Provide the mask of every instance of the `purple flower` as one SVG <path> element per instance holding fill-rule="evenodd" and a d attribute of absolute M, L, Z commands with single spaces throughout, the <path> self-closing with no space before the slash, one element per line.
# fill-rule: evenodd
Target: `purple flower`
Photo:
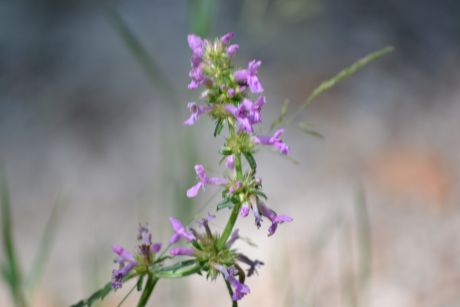
<path fill-rule="evenodd" d="M 259 96 L 255 102 L 253 102 L 248 99 L 244 99 L 242 103 L 245 107 L 247 111 L 247 116 L 252 124 L 260 123 L 262 119 L 260 113 L 262 108 L 265 104 L 266 101 L 264 96 Z"/>
<path fill-rule="evenodd" d="M 138 230 L 138 241 L 140 241 L 142 245 L 151 245 L 152 243 L 151 238 L 151 234 L 149 230 L 148 225 L 144 226 L 143 227 L 140 223 Z"/>
<path fill-rule="evenodd" d="M 191 198 L 196 197 L 200 189 L 200 188 L 204 190 L 204 188 L 206 184 L 217 185 L 225 185 L 228 181 L 224 178 L 211 177 L 207 177 L 207 173 L 202 165 L 195 165 L 195 171 L 197 175 L 199 182 L 187 190 L 187 197 Z"/>
<path fill-rule="evenodd" d="M 193 54 L 195 54 L 201 56 L 203 55 L 204 47 L 204 41 L 198 36 L 194 34 L 189 34 L 187 38 L 189 46 L 192 50 Z"/>
<path fill-rule="evenodd" d="M 184 125 L 192 125 L 198 120 L 201 115 L 208 112 L 212 110 L 212 106 L 207 106 L 197 105 L 197 104 L 193 102 L 188 102 L 187 106 L 191 113 L 191 115 L 185 122 L 184 120 Z"/>
<path fill-rule="evenodd" d="M 195 251 L 194 250 L 193 248 L 183 247 L 175 247 L 170 250 L 170 254 L 173 256 L 184 256 L 182 255 L 190 256 L 194 256 Z"/>
<path fill-rule="evenodd" d="M 112 251 L 119 256 L 119 257 L 116 262 L 136 262 L 136 261 L 133 255 L 121 246 L 116 244 L 115 243 L 112 247 Z"/>
<path fill-rule="evenodd" d="M 189 73 L 190 78 L 192 79 L 188 86 L 189 89 L 195 89 L 206 82 L 206 77 L 203 70 L 203 57 L 205 46 L 207 43 L 207 41 L 202 39 L 198 36 L 194 34 L 188 34 L 188 44 L 192 50 L 191 65 L 191 69 Z"/>
<path fill-rule="evenodd" d="M 207 79 L 205 74 L 204 73 L 203 68 L 203 64 L 199 64 L 195 66 L 194 67 L 193 65 L 189 73 L 189 77 L 193 80 L 188 84 L 188 88 L 192 90 L 197 88 L 201 85 L 205 83 L 206 83 Z"/>
<path fill-rule="evenodd" d="M 239 49 L 239 45 L 235 44 L 233 44 L 229 46 L 226 50 L 228 56 L 234 56 L 238 50 Z"/>
<path fill-rule="evenodd" d="M 123 279 L 137 264 L 138 263 L 129 262 L 125 264 L 120 264 L 120 266 L 118 270 L 113 269 L 112 274 L 112 289 L 116 290 L 122 287 L 122 283 Z"/>
<path fill-rule="evenodd" d="M 157 253 L 161 250 L 162 244 L 160 243 L 156 243 L 152 245 L 151 244 L 151 249 L 150 249 L 152 253 Z"/>
<path fill-rule="evenodd" d="M 252 60 L 248 65 L 248 68 L 246 69 L 239 70 L 234 73 L 234 77 L 236 81 L 243 83 L 248 85 L 252 93 L 260 93 L 264 90 L 257 76 L 257 71 L 261 64 L 261 61 Z"/>
<path fill-rule="evenodd" d="M 258 203 L 258 207 L 259 209 L 261 214 L 269 219 L 272 223 L 268 230 L 268 236 L 269 236 L 273 235 L 276 231 L 279 224 L 281 224 L 285 222 L 292 222 L 293 220 L 292 218 L 286 215 L 277 215 L 275 211 L 271 209 L 266 206 L 261 202 Z"/>
<path fill-rule="evenodd" d="M 173 217 L 169 218 L 171 225 L 175 232 L 175 233 L 171 238 L 169 242 L 172 244 L 177 242 L 180 238 L 184 238 L 186 241 L 190 242 L 196 239 L 194 235 L 190 232 L 186 230 L 182 223 L 177 219 Z"/>
<path fill-rule="evenodd" d="M 227 45 L 230 41 L 233 38 L 234 34 L 233 32 L 230 32 L 226 34 L 221 37 L 220 40 L 223 45 Z"/>
<path fill-rule="evenodd" d="M 240 211 L 240 215 L 243 217 L 247 217 L 249 213 L 250 209 L 250 205 L 248 203 L 244 203 L 241 208 Z"/>
<path fill-rule="evenodd" d="M 113 245 L 112 249 L 114 253 L 118 256 L 114 261 L 119 264 L 119 268 L 112 271 L 112 289 L 118 289 L 122 287 L 122 283 L 123 279 L 134 267 L 138 265 L 138 264 L 133 255 L 121 246 L 119 245 Z"/>
<path fill-rule="evenodd" d="M 226 166 L 231 170 L 233 170 L 235 167 L 235 159 L 234 155 L 229 155 L 226 159 Z"/>
<path fill-rule="evenodd" d="M 241 103 L 240 105 L 236 106 L 229 104 L 225 105 L 225 109 L 233 115 L 237 121 L 240 128 L 240 129 L 250 133 L 254 132 L 253 131 L 253 129 L 252 124 L 249 117 L 250 115 L 250 110 L 248 110 L 245 104 Z"/>
<path fill-rule="evenodd" d="M 243 298 L 245 295 L 250 293 L 250 290 L 248 286 L 242 283 L 237 279 L 235 277 L 236 271 L 237 270 L 233 267 L 226 268 L 222 266 L 218 266 L 217 269 L 222 273 L 224 277 L 230 284 L 233 289 L 233 293 L 232 298 L 233 301 L 237 301 Z"/>
<path fill-rule="evenodd" d="M 281 137 L 284 132 L 284 129 L 278 129 L 271 137 L 267 136 L 255 136 L 253 137 L 253 141 L 257 144 L 270 145 L 274 147 L 278 150 L 283 154 L 287 155 L 289 151 L 289 147 L 281 140 Z"/>

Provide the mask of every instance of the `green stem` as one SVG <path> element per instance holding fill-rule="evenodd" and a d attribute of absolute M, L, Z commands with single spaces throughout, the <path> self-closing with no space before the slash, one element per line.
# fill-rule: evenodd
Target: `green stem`
<path fill-rule="evenodd" d="M 148 275 L 148 279 L 145 286 L 142 294 L 137 305 L 137 307 L 145 307 L 153 291 L 158 280 L 159 279 L 152 274 L 150 272 Z"/>
<path fill-rule="evenodd" d="M 217 245 L 218 250 L 222 249 L 225 244 L 230 236 L 237 219 L 241 206 L 240 202 L 234 206 L 229 219 L 221 236 Z"/>
<path fill-rule="evenodd" d="M 243 180 L 242 164 L 241 161 L 241 154 L 235 154 L 235 167 L 237 179 L 241 181 Z"/>
<path fill-rule="evenodd" d="M 218 250 L 222 249 L 225 244 L 230 236 L 233 230 L 235 223 L 236 223 L 241 206 L 241 203 L 239 203 L 234 206 L 229 219 L 221 236 L 217 245 Z M 243 177 L 241 161 L 241 155 L 239 154 L 235 154 L 235 165 L 236 175 L 238 179 L 239 180 L 243 180 Z"/>

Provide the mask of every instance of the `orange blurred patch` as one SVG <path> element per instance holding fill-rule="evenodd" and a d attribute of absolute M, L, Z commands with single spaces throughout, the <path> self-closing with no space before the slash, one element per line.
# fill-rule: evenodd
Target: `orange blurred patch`
<path fill-rule="evenodd" d="M 371 177 L 376 184 L 378 189 L 382 190 L 388 197 L 404 201 L 414 201 L 421 204 L 428 205 L 438 209 L 446 207 L 451 193 L 453 179 L 449 167 L 449 163 L 442 159 L 441 155 L 435 152 L 411 149 L 395 149 L 386 152 L 371 161 L 370 169 L 371 171 Z"/>

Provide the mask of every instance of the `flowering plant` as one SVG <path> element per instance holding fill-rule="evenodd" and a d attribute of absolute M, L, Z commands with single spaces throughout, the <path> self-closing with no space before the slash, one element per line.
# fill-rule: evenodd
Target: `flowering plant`
<path fill-rule="evenodd" d="M 173 216 L 169 218 L 173 233 L 169 241 L 169 245 L 162 249 L 161 243 L 152 243 L 152 237 L 148 225 L 140 225 L 138 233 L 138 250 L 134 254 L 116 244 L 111 248 L 116 255 L 115 263 L 119 266 L 112 271 L 112 281 L 87 299 L 81 301 L 73 306 L 91 306 L 97 299 L 103 299 L 110 291 L 122 288 L 123 282 L 138 277 L 137 288 L 142 293 L 137 306 L 145 306 L 154 290 L 158 281 L 163 278 L 183 278 L 194 274 L 198 274 L 212 280 L 222 277 L 226 284 L 233 306 L 237 306 L 239 301 L 251 291 L 245 283 L 246 277 L 251 277 L 264 263 L 241 253 L 233 247 L 234 242 L 240 239 L 239 232 L 235 227 L 238 217 L 246 218 L 252 210 L 256 227 L 261 228 L 264 219 L 268 220 L 267 236 L 273 236 L 280 224 L 294 221 L 291 217 L 277 213 L 266 205 L 267 196 L 262 189 L 262 181 L 257 175 L 257 163 L 254 157 L 257 147 L 264 145 L 270 146 L 284 155 L 289 154 L 289 147 L 282 139 L 284 129 L 278 129 L 271 135 L 259 135 L 254 127 L 262 122 L 261 111 L 267 100 L 263 94 L 264 88 L 257 74 L 262 62 L 255 60 L 250 61 L 246 68 L 238 69 L 233 65 L 232 60 L 239 48 L 238 44 L 230 44 L 233 32 L 211 41 L 201 38 L 193 34 L 188 35 L 188 44 L 192 51 L 189 90 L 201 89 L 201 103 L 189 102 L 187 106 L 191 114 L 183 123 L 187 126 L 191 126 L 203 116 L 208 115 L 215 123 L 213 137 L 225 135 L 225 140 L 218 152 L 227 169 L 224 177 L 213 177 L 208 174 L 204 166 L 199 164 L 194 166 L 197 182 L 186 191 L 187 197 L 193 198 L 208 185 L 218 186 L 221 190 L 222 199 L 217 205 L 216 210 L 228 209 L 231 211 L 222 233 L 213 232 L 209 223 L 216 215 L 210 214 L 198 221 L 198 228 L 189 227 Z M 373 60 L 391 51 L 390 47 L 369 55 L 318 86 L 286 124 L 290 123 L 301 110 L 320 94 Z M 287 104 L 283 109 L 282 113 L 276 124 L 283 122 L 287 111 Z M 186 246 L 173 246 L 180 241 L 185 241 Z"/>

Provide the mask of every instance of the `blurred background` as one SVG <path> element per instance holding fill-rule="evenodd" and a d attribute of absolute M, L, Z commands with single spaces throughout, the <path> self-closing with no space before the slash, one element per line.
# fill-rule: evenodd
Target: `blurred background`
<path fill-rule="evenodd" d="M 460 306 L 460 210 L 459 206 L 460 144 L 460 2 L 445 0 L 434 1 L 360 0 L 257 0 L 123 1 L 24 0 L 0 1 L 0 157 L 8 180 L 14 241 L 23 275 L 35 275 L 33 290 L 27 293 L 32 306 L 67 306 L 89 295 L 109 280 L 114 258 L 110 248 L 113 242 L 134 249 L 138 222 L 149 222 L 155 241 L 167 241 L 171 232 L 167 218 L 170 214 L 191 221 L 197 213 L 214 212 L 218 200 L 212 187 L 191 202 L 184 191 L 195 182 L 193 164 L 201 163 L 219 175 L 217 150 L 223 140 L 213 138 L 211 120 L 203 119 L 189 129 L 181 125 L 187 115 L 186 102 L 198 99 L 198 93 L 187 90 L 190 51 L 185 37 L 191 31 L 211 38 L 233 30 L 240 49 L 235 61 L 242 66 L 255 57 L 263 62 L 260 73 L 267 95 L 263 132 L 278 115 L 284 99 L 290 99 L 290 112 L 296 109 L 319 83 L 370 52 L 392 44 L 396 51 L 373 63 L 317 99 L 299 118 L 319 133 L 315 137 L 291 125 L 286 135 L 292 159 L 285 159 L 267 149 L 258 154 L 259 170 L 271 208 L 294 217 L 294 223 L 282 226 L 274 237 L 266 238 L 266 226 L 258 232 L 251 219 L 239 221 L 240 232 L 257 243 L 256 249 L 240 241 L 238 248 L 266 263 L 257 276 L 247 280 L 252 292 L 239 306 L 367 306 L 371 307 Z M 220 280 L 213 284 L 195 276 L 181 281 L 160 281 L 150 306 L 229 306 L 225 286 Z M 116 306 L 131 287 L 126 286 L 102 302 L 100 306 Z M 13 306 L 6 284 L 0 284 L 0 306 Z M 223 211 L 212 226 L 217 231 L 228 213 Z M 139 294 L 134 293 L 122 306 L 134 306 Z M 37 252 L 43 259 L 37 274 Z"/>

